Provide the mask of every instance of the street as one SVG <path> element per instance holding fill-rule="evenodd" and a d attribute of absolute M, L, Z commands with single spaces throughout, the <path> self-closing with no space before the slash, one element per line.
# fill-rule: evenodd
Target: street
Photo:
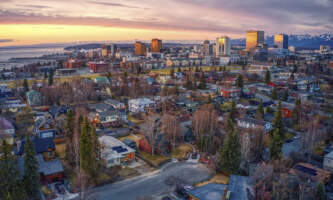
<path fill-rule="evenodd" d="M 182 180 L 188 184 L 192 184 L 196 182 L 200 182 L 208 179 L 212 177 L 212 172 L 203 165 L 201 164 L 185 162 L 172 162 L 167 164 L 160 169 L 156 171 L 136 177 L 112 184 L 109 184 L 104 186 L 98 187 L 89 192 L 88 199 L 111 200 L 135 200 L 138 196 L 143 195 L 151 195 L 158 196 L 172 192 L 174 187 L 172 185 L 170 179 Z"/>

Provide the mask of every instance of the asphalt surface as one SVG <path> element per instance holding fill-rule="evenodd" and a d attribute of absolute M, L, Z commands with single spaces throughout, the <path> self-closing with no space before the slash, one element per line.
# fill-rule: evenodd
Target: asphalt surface
<path fill-rule="evenodd" d="M 174 187 L 176 182 L 180 182 L 190 184 L 207 180 L 212 177 L 212 172 L 203 165 L 201 164 L 185 162 L 172 162 L 165 165 L 160 169 L 156 171 L 136 177 L 112 184 L 107 185 L 95 188 L 91 191 L 90 191 L 87 199 L 108 200 L 135 200 L 139 196 L 147 195 L 160 196 L 174 191 Z"/>

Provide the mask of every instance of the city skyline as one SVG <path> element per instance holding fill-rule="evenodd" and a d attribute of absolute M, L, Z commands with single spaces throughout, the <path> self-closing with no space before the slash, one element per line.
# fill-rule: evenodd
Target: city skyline
<path fill-rule="evenodd" d="M 333 2 L 326 0 L 322 0 L 314 2 L 309 0 L 303 1 L 299 0 L 291 2 L 285 0 L 277 2 L 252 0 L 247 2 L 235 1 L 230 2 L 213 0 L 207 1 L 197 0 L 193 1 L 183 0 L 179 1 L 169 0 L 163 0 L 158 2 L 151 0 L 112 1 L 92 0 L 81 1 L 75 0 L 61 1 L 49 0 L 44 1 L 32 0 L 27 3 L 21 0 L 5 0 L 0 2 L 0 46 L 19 45 L 45 43 L 114 40 L 133 40 L 138 37 L 141 41 L 156 37 L 164 40 L 187 39 L 207 39 L 212 40 L 219 35 L 227 35 L 231 38 L 245 37 L 245 31 L 252 29 L 264 30 L 269 35 L 282 32 L 288 34 L 308 34 L 332 33 L 333 27 L 331 23 L 333 16 L 330 11 L 333 7 Z"/>

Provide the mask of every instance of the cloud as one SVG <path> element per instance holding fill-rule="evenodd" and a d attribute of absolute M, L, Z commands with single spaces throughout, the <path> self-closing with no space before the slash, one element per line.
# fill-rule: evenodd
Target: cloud
<path fill-rule="evenodd" d="M 21 13 L 13 12 L 6 10 L 0 10 L 0 24 L 14 24 L 12 23 L 21 24 L 47 24 L 70 25 L 85 25 L 98 26 L 113 27 L 132 28 L 136 28 L 158 30 L 170 30 L 193 31 L 214 32 L 218 32 L 225 31 L 238 33 L 242 32 L 242 29 L 226 26 L 214 24 L 207 21 L 206 23 L 190 23 L 190 21 L 178 21 L 178 23 L 173 23 L 169 21 L 164 21 L 154 20 L 150 21 L 138 20 L 128 20 L 116 18 L 89 17 L 81 17 L 55 16 L 46 16 L 41 14 Z"/>
<path fill-rule="evenodd" d="M 31 5 L 19 4 L 15 4 L 15 6 L 27 8 L 40 9 L 48 8 L 52 8 L 53 7 L 41 5 Z"/>
<path fill-rule="evenodd" d="M 0 43 L 14 42 L 14 40 L 12 39 L 0 39 Z"/>
<path fill-rule="evenodd" d="M 150 9 L 148 8 L 143 8 L 135 6 L 128 5 L 120 3 L 103 2 L 96 1 L 86 1 L 87 3 L 99 5 L 105 6 L 116 7 L 128 8 L 139 9 Z"/>

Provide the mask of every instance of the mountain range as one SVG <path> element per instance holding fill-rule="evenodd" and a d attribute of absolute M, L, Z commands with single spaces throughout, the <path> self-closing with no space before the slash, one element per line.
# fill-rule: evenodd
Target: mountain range
<path fill-rule="evenodd" d="M 328 33 L 324 33 L 326 34 L 314 35 L 307 34 L 301 35 L 288 35 L 289 37 L 289 46 L 294 46 L 300 48 L 319 48 L 321 44 L 322 45 L 329 45 L 332 49 L 333 47 L 333 35 Z M 245 38 L 241 38 L 239 39 L 233 39 L 231 40 L 231 44 L 236 45 L 245 45 Z M 265 39 L 265 43 L 271 46 L 274 44 L 274 36 L 272 35 L 270 36 L 266 36 Z"/>

